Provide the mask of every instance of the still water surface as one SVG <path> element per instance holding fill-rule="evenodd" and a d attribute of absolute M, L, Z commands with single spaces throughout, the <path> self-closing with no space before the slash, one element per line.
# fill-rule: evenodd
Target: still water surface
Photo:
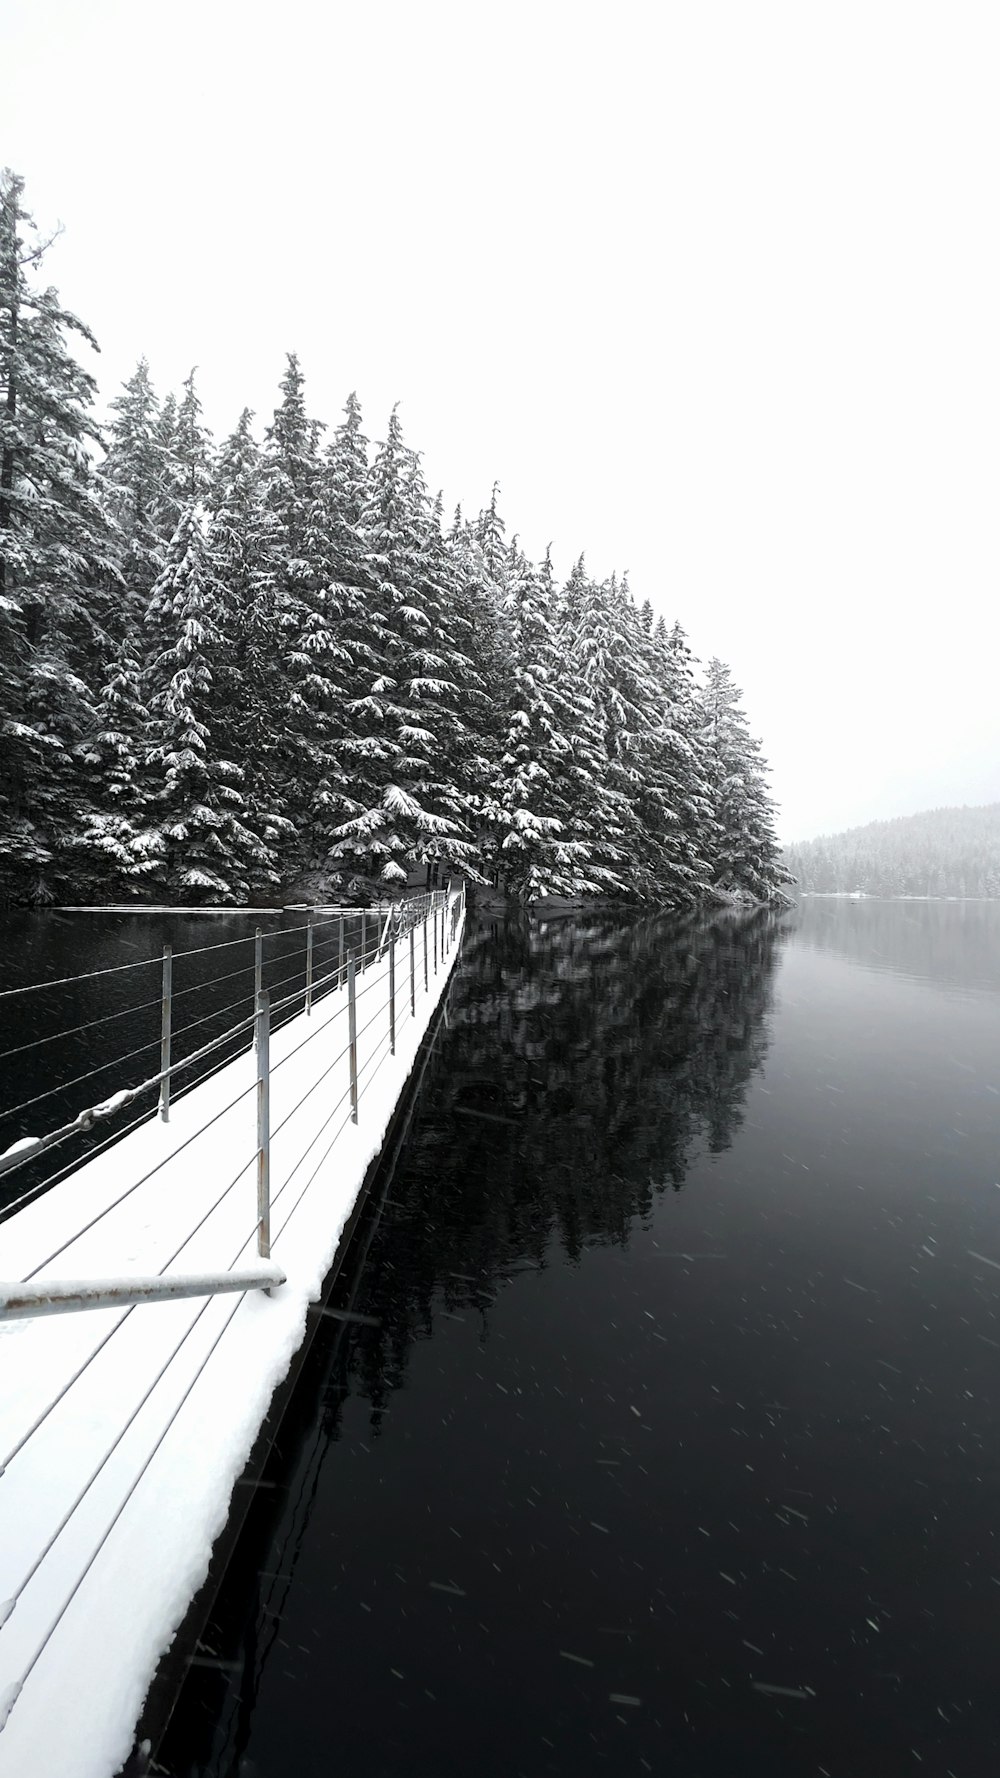
<path fill-rule="evenodd" d="M 321 1322 L 305 1376 L 158 1764 L 174 1778 L 504 1778 L 653 1772 L 679 1778 L 853 1778 L 910 1772 L 973 1778 L 997 1770 L 1000 1615 L 998 1368 L 1000 1361 L 1000 906 L 807 902 L 791 917 L 690 923 L 609 920 L 472 926 L 405 1150 L 372 1202 L 335 1299 L 370 1320 Z"/>

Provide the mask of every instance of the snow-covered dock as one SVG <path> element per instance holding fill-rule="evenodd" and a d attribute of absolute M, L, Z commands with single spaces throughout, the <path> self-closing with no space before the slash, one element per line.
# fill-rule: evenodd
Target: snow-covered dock
<path fill-rule="evenodd" d="M 340 978 L 311 1007 L 268 1035 L 267 1189 L 270 1257 L 260 1233 L 260 1054 L 248 1049 L 170 1107 L 169 1121 L 147 1120 L 0 1226 L 0 1778 L 110 1778 L 128 1757 L 147 1688 L 208 1568 L 213 1543 L 226 1524 L 232 1495 L 275 1391 L 305 1336 L 307 1305 L 317 1300 L 370 1163 L 377 1154 L 457 955 L 464 921 L 463 895 L 438 895 L 417 927 L 394 920 L 354 989 L 353 1017 Z M 132 1294 L 107 1306 L 52 1313 L 55 1292 L 84 1299 L 96 1280 Z M 201 1293 L 156 1301 L 139 1290 L 199 1289 Z M 232 1273 L 256 1274 L 256 1287 L 232 1290 Z M 4 1303 L 16 1314 L 40 1305 L 47 1313 L 5 1319 Z"/>

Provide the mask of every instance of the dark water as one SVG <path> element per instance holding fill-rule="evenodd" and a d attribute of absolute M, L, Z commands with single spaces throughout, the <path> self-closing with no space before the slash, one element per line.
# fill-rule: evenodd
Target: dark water
<path fill-rule="evenodd" d="M 28 913 L 16 910 L 0 916 L 0 1154 L 24 1136 L 55 1130 L 117 1089 L 141 1082 L 159 1070 L 163 946 L 173 945 L 173 1062 L 189 1056 L 248 1017 L 254 999 L 254 934 L 259 926 L 263 935 L 262 983 L 277 1003 L 305 986 L 305 913 L 208 915 Z M 157 1096 L 153 1090 L 115 1120 L 52 1149 L 44 1157 L 0 1176 L 0 1210 L 76 1165 L 84 1155 L 123 1132 L 130 1122 L 155 1113 Z M 171 1083 L 175 1098 L 251 1041 L 246 1023 L 230 1040 Z M 320 915 L 314 932 L 314 980 L 335 968 L 339 947 L 339 924 Z M 360 919 L 348 917 L 344 943 L 360 945 Z M 3 997 L 3 991 L 46 982 L 56 984 L 41 991 Z M 275 1017 L 275 1025 L 301 1008 L 295 1000 Z"/>
<path fill-rule="evenodd" d="M 997 1769 L 1000 1449 L 995 1407 L 1000 1346 L 1000 908 L 811 903 L 787 920 L 473 926 L 404 1153 L 367 1217 L 335 1300 L 378 1323 L 322 1322 L 298 1397 L 158 1763 L 174 1777 L 517 1778 L 651 1772 L 687 1778 L 925 1773 L 975 1778 Z"/>

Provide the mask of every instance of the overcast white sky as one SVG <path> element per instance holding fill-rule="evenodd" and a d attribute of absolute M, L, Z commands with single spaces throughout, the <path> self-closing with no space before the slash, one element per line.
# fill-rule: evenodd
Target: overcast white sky
<path fill-rule="evenodd" d="M 22 173 L 39 224 L 64 223 L 47 275 L 99 336 L 105 400 L 145 352 L 161 394 L 197 364 L 207 420 L 222 435 L 247 403 L 268 420 L 287 349 L 300 353 L 313 412 L 333 424 L 353 387 L 376 439 L 395 400 L 432 485 L 477 512 L 497 478 L 508 526 L 537 557 L 551 539 L 561 573 L 583 549 L 594 574 L 629 568 L 634 593 L 685 625 L 697 655 L 728 660 L 771 764 L 782 838 L 793 839 L 944 803 L 1000 800 L 1000 587 L 997 503 L 1000 480 L 1000 7 L 985 4 L 833 0 L 535 1 L 353 0 L 240 0 L 0 0 L 0 158 Z"/>

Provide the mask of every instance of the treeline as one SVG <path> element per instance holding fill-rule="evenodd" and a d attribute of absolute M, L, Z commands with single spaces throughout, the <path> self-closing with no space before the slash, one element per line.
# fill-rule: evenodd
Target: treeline
<path fill-rule="evenodd" d="M 371 450 L 354 395 L 332 431 L 308 412 L 301 366 L 289 355 L 275 413 L 258 442 L 250 410 L 219 447 L 206 431 L 193 371 L 179 398 L 158 399 L 144 360 L 113 401 L 105 434 L 94 420 L 95 383 L 67 342 L 94 339 L 40 279 L 45 248 L 24 208 L 21 179 L 5 173 L 0 198 L 0 894 L 24 902 L 76 899 L 239 903 L 303 885 L 349 897 L 394 893 L 421 873 L 462 870 L 530 902 L 543 894 L 611 894 L 677 906 L 732 892 L 768 901 L 784 879 L 763 762 L 727 668 L 714 659 L 701 674 L 681 630 L 636 602 L 624 577 L 595 582 L 581 557 L 564 586 L 509 538 L 496 498 L 474 518 L 443 514 L 393 411 L 383 441 Z"/>
<path fill-rule="evenodd" d="M 783 861 L 803 892 L 860 892 L 883 896 L 933 896 L 1000 897 L 1000 802 L 988 805 L 942 808 L 867 825 L 786 848 Z"/>

